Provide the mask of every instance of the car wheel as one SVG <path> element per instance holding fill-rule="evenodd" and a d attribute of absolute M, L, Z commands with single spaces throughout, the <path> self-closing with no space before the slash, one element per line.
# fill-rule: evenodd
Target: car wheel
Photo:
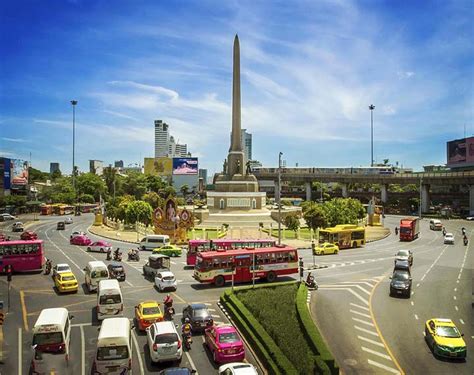
<path fill-rule="evenodd" d="M 220 287 L 224 286 L 225 282 L 225 280 L 223 276 L 220 275 L 216 277 L 214 281 L 216 287 Z"/>
<path fill-rule="evenodd" d="M 267 276 L 267 281 L 270 282 L 274 282 L 276 280 L 277 276 L 275 272 L 271 271 L 270 271 Z"/>
<path fill-rule="evenodd" d="M 104 251 L 103 247 L 102 249 L 101 247 L 100 252 L 103 253 Z"/>
<path fill-rule="evenodd" d="M 353 242 L 353 248 L 357 248 L 357 242 Z"/>
<path fill-rule="evenodd" d="M 320 254 L 323 255 L 326 253 L 323 251 L 321 251 Z"/>
<path fill-rule="evenodd" d="M 335 249 L 334 254 L 338 254 L 338 250 L 336 250 Z"/>
<path fill-rule="evenodd" d="M 142 246 L 142 250 L 145 251 L 146 249 L 146 247 L 144 246 Z"/>
<path fill-rule="evenodd" d="M 91 248 L 89 247 L 87 247 L 87 251 L 90 252 L 91 250 Z"/>

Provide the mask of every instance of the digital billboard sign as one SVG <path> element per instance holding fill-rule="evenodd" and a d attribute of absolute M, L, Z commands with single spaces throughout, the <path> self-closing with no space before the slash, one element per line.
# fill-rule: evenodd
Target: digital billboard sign
<path fill-rule="evenodd" d="M 197 175 L 198 173 L 198 158 L 173 158 L 173 175 Z"/>
<path fill-rule="evenodd" d="M 448 167 L 457 167 L 470 166 L 474 165 L 474 137 L 470 137 L 451 141 L 447 143 L 447 163 Z"/>
<path fill-rule="evenodd" d="M 144 158 L 144 173 L 147 174 L 159 176 L 171 176 L 173 167 L 173 159 L 165 157 L 161 157 L 159 158 Z"/>
<path fill-rule="evenodd" d="M 20 159 L 11 159 L 11 166 L 10 170 L 11 176 L 11 189 L 20 188 L 25 188 L 28 183 L 28 162 Z"/>

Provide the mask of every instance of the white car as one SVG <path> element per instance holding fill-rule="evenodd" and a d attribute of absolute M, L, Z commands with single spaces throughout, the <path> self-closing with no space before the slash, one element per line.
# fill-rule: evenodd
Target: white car
<path fill-rule="evenodd" d="M 102 240 L 94 242 L 87 247 L 87 251 L 99 252 L 103 253 L 105 252 L 112 251 L 112 245 L 105 241 Z"/>
<path fill-rule="evenodd" d="M 69 265 L 65 263 L 61 263 L 63 264 L 58 264 L 53 267 L 53 277 L 54 277 L 58 274 L 66 272 L 72 272 L 72 271 Z"/>
<path fill-rule="evenodd" d="M 2 213 L 4 214 L 0 214 L 0 221 L 16 220 L 17 219 L 16 217 L 12 215 L 7 213 Z"/>
<path fill-rule="evenodd" d="M 173 361 L 181 361 L 183 352 L 180 338 L 173 321 L 162 321 L 153 324 L 146 328 L 147 340 L 151 362 L 155 363 Z"/>
<path fill-rule="evenodd" d="M 155 284 L 159 291 L 162 292 L 167 289 L 177 290 L 177 283 L 176 279 L 174 275 L 171 271 L 163 271 L 157 273 L 155 279 Z"/>
<path fill-rule="evenodd" d="M 239 362 L 233 362 L 235 363 L 230 363 L 220 366 L 218 370 L 219 371 L 219 375 L 258 375 L 257 369 L 253 365 L 249 363 Z"/>
<path fill-rule="evenodd" d="M 65 224 L 71 224 L 73 223 L 73 219 L 71 217 L 67 217 L 64 221 Z"/>
<path fill-rule="evenodd" d="M 86 233 L 81 231 L 75 231 L 70 235 L 70 239 L 75 238 L 73 237 L 79 236 L 86 235 Z"/>
<path fill-rule="evenodd" d="M 454 235 L 451 233 L 446 233 L 446 235 L 444 237 L 444 244 L 454 244 Z"/>

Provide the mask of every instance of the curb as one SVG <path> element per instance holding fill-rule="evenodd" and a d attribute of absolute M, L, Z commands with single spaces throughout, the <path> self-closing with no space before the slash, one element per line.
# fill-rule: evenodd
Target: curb
<path fill-rule="evenodd" d="M 370 243 L 380 240 L 384 239 L 391 235 L 391 231 L 389 229 L 388 233 L 387 233 L 382 237 L 370 240 L 367 240 L 366 243 Z"/>
<path fill-rule="evenodd" d="M 91 233 L 97 236 L 109 239 L 120 242 L 135 244 L 138 244 L 138 242 L 128 241 L 129 240 L 118 239 L 115 237 L 108 236 L 106 235 L 100 234 L 90 229 L 94 226 L 92 225 L 91 225 L 87 228 L 87 232 Z"/>
<path fill-rule="evenodd" d="M 260 361 L 260 360 L 251 347 L 248 343 L 244 336 L 241 334 L 237 327 L 233 322 L 230 316 L 230 315 L 220 301 L 218 301 L 217 304 L 220 309 L 231 323 L 234 328 L 238 331 L 242 339 L 245 343 L 248 349 L 252 354 L 254 358 L 255 358 L 260 371 L 262 374 L 267 375 L 268 373 Z"/>

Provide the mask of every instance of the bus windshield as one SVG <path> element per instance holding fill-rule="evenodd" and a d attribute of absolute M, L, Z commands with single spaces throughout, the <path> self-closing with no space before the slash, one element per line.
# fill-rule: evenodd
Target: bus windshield
<path fill-rule="evenodd" d="M 47 333 L 38 333 L 33 336 L 32 346 L 33 345 L 37 345 L 41 346 L 44 345 L 58 345 L 63 343 L 64 342 L 63 337 L 61 332 L 49 332 Z"/>

